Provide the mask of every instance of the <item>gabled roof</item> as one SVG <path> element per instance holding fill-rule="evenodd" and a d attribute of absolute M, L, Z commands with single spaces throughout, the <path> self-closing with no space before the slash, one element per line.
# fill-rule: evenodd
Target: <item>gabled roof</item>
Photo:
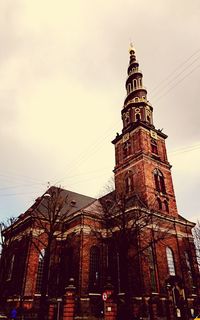
<path fill-rule="evenodd" d="M 18 219 L 14 223 L 12 226 L 12 231 L 13 230 L 21 225 L 24 225 L 25 221 L 29 221 L 34 216 L 48 217 L 49 215 L 48 208 L 47 210 L 48 203 L 53 195 L 57 193 L 59 197 L 60 197 L 64 200 L 60 211 L 61 215 L 64 214 L 68 217 L 81 210 L 87 207 L 97 199 L 91 197 L 80 194 L 72 191 L 57 187 L 53 186 L 48 189 L 44 194 L 36 199 L 34 204 L 27 210 L 23 214 L 19 215 Z M 11 229 L 9 226 L 5 231 L 5 233 Z"/>
<path fill-rule="evenodd" d="M 61 210 L 60 209 L 61 213 L 66 214 L 67 212 L 67 216 L 71 215 L 76 212 L 81 210 L 88 206 L 96 200 L 97 199 L 87 196 L 68 190 L 61 188 L 59 188 L 55 186 L 51 187 L 44 193 L 42 197 L 38 198 L 36 201 L 36 205 L 33 205 L 32 208 L 34 211 L 34 206 L 38 207 L 41 210 L 45 211 L 43 203 L 47 202 L 48 198 L 51 203 L 51 196 L 53 200 L 53 195 L 55 194 L 54 202 L 55 201 L 56 203 L 56 197 L 62 199 L 63 203 Z M 40 204 L 39 205 L 37 204 L 37 200 Z"/>

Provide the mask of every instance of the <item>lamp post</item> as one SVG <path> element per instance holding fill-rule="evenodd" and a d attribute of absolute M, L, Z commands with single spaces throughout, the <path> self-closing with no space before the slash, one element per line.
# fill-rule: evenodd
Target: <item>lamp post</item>
<path fill-rule="evenodd" d="M 60 305 L 62 301 L 62 298 L 57 298 L 57 313 L 56 320 L 59 320 L 60 318 Z"/>

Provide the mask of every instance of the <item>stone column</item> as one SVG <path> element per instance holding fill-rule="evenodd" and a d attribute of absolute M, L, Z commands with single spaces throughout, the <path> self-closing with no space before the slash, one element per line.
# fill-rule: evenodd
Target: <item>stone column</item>
<path fill-rule="evenodd" d="M 69 284 L 66 289 L 66 292 L 64 296 L 63 316 L 63 320 L 72 320 L 74 319 L 75 307 L 75 291 L 76 289 L 74 285 L 74 279 L 70 277 Z"/>
<path fill-rule="evenodd" d="M 104 301 L 104 320 L 116 320 L 117 316 L 117 305 L 115 301 L 114 300 L 114 295 L 113 297 L 114 292 L 114 288 L 112 284 L 110 283 L 110 279 L 108 279 L 107 283 L 104 288 L 104 291 L 102 297 Z"/>

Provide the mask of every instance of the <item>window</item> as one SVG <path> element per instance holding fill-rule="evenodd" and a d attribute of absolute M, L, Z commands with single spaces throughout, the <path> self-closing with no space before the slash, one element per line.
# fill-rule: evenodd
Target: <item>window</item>
<path fill-rule="evenodd" d="M 158 154 L 158 152 L 157 141 L 155 139 L 151 139 L 151 149 L 152 153 L 157 154 Z M 149 121 L 148 118 L 149 118 L 147 115 L 147 122 L 148 121 L 150 122 L 150 119 Z"/>
<path fill-rule="evenodd" d="M 90 250 L 90 266 L 89 283 L 90 291 L 97 292 L 99 291 L 100 287 L 100 249 L 96 246 L 92 246 Z"/>
<path fill-rule="evenodd" d="M 43 274 L 44 264 L 44 259 L 45 251 L 46 250 L 42 249 L 39 255 L 38 264 L 37 274 L 36 285 L 36 293 L 41 293 L 42 281 Z"/>
<path fill-rule="evenodd" d="M 139 78 L 139 86 L 142 87 L 142 78 Z"/>
<path fill-rule="evenodd" d="M 124 117 L 124 124 L 126 125 L 130 123 L 130 116 L 129 112 L 126 112 L 123 117 Z"/>
<path fill-rule="evenodd" d="M 13 254 L 10 259 L 10 260 L 7 272 L 7 280 L 6 278 L 7 281 L 11 280 L 13 272 L 15 257 L 15 255 Z"/>
<path fill-rule="evenodd" d="M 166 250 L 167 261 L 168 267 L 169 275 L 174 276 L 175 274 L 175 268 L 174 259 L 173 252 L 171 248 L 167 247 Z"/>
<path fill-rule="evenodd" d="M 149 267 L 150 280 L 152 291 L 155 292 L 157 291 L 156 278 L 155 266 L 154 255 L 153 248 L 151 245 L 148 249 L 148 253 Z"/>
<path fill-rule="evenodd" d="M 127 91 L 129 94 L 132 90 L 132 87 L 130 82 L 127 87 Z"/>
<path fill-rule="evenodd" d="M 137 80 L 135 78 L 133 81 L 133 89 L 136 89 L 137 87 Z"/>
<path fill-rule="evenodd" d="M 135 118 L 136 116 L 136 121 L 140 121 L 141 117 L 140 118 L 140 113 L 136 113 Z"/>
<path fill-rule="evenodd" d="M 125 187 L 126 193 L 131 193 L 129 192 L 133 191 L 133 176 L 132 171 L 128 171 L 128 172 L 125 177 Z"/>
<path fill-rule="evenodd" d="M 164 207 L 166 212 L 169 212 L 169 206 L 167 200 L 164 200 Z"/>
<path fill-rule="evenodd" d="M 165 194 L 166 192 L 165 184 L 164 181 L 164 177 L 161 171 L 157 169 L 155 169 L 153 173 L 154 175 L 155 186 L 156 190 Z"/>
<path fill-rule="evenodd" d="M 158 210 L 162 210 L 162 203 L 160 199 L 161 198 L 157 198 L 157 200 Z"/>

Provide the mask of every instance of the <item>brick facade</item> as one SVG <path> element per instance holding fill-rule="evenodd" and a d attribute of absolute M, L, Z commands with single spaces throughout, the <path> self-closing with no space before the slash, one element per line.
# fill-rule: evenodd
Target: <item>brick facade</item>
<path fill-rule="evenodd" d="M 192 234 L 193 223 L 186 220 L 178 214 L 171 173 L 171 167 L 168 161 L 165 142 L 167 136 L 153 126 L 153 109 L 147 99 L 147 92 L 142 83 L 142 74 L 138 67 L 133 47 L 131 49 L 126 86 L 127 94 L 122 111 L 123 126 L 122 133 L 117 135 L 113 141 L 116 161 L 114 170 L 116 190 L 98 200 L 58 188 L 52 187 L 28 210 L 10 227 L 4 233 L 8 243 L 6 269 L 2 262 L 6 255 L 2 253 L 0 278 L 1 284 L 1 304 L 10 308 L 15 305 L 27 318 L 32 319 L 37 316 L 40 305 L 41 293 L 36 287 L 40 284 L 38 278 L 40 270 L 47 273 L 48 283 L 45 294 L 49 319 L 101 319 L 104 311 L 104 319 L 148 319 L 175 319 L 177 314 L 187 314 L 186 320 L 192 312 L 197 312 L 199 300 L 199 276 Z M 42 270 L 41 249 L 47 249 L 50 220 L 42 224 L 37 221 L 49 215 L 48 206 L 60 198 L 65 200 L 59 210 L 59 215 L 54 225 L 55 229 L 52 234 L 48 270 Z M 112 285 L 112 293 L 104 303 L 102 297 L 108 277 Z M 51 210 L 51 215 L 58 214 L 58 205 Z M 73 277 L 74 285 L 70 292 L 69 281 Z"/>

